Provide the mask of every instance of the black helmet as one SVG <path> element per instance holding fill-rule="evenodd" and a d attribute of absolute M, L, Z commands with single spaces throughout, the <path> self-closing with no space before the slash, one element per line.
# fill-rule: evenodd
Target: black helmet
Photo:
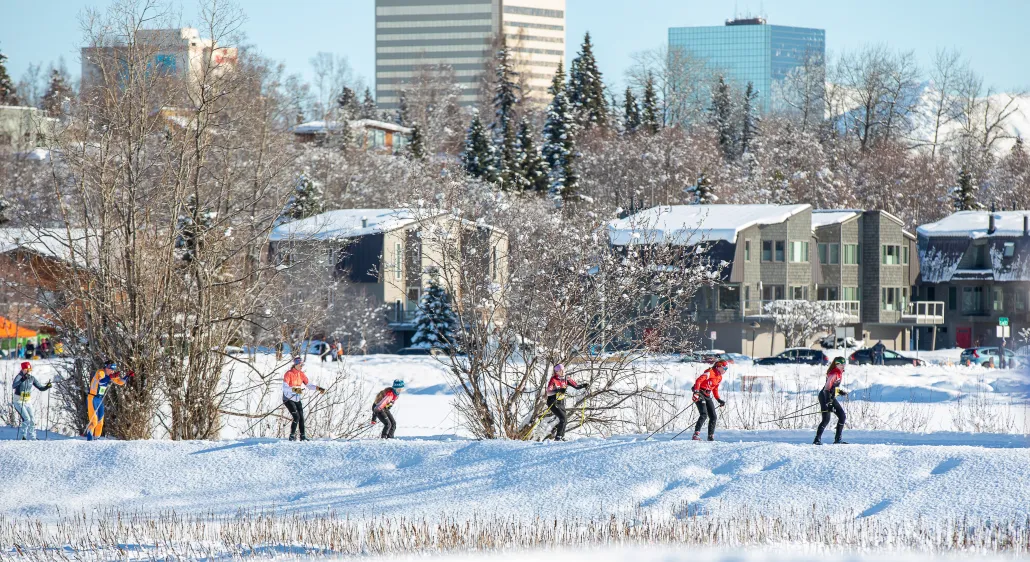
<path fill-rule="evenodd" d="M 841 365 L 845 364 L 846 360 L 843 356 L 839 356 L 835 358 L 834 358 L 832 362 L 834 364 L 841 364 Z"/>

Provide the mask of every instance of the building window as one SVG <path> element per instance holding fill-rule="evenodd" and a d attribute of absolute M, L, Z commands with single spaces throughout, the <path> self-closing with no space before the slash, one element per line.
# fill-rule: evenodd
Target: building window
<path fill-rule="evenodd" d="M 785 262 L 785 241 L 774 241 L 775 249 L 775 261 L 780 262 Z"/>
<path fill-rule="evenodd" d="M 492 280 L 496 281 L 498 277 L 498 269 L 497 246 L 493 245 L 491 253 L 491 260 Z"/>
<path fill-rule="evenodd" d="M 504 13 L 553 18 L 564 18 L 564 12 L 560 10 L 545 9 L 515 6 L 504 6 Z"/>
<path fill-rule="evenodd" d="M 852 302 L 860 300 L 858 287 L 842 287 L 842 300 L 847 301 L 852 301 Z"/>
<path fill-rule="evenodd" d="M 893 311 L 900 310 L 900 289 L 896 288 L 881 288 L 881 309 L 885 311 Z"/>
<path fill-rule="evenodd" d="M 809 261 L 809 242 L 803 241 L 792 241 L 790 244 L 790 261 L 794 263 L 801 263 Z"/>
<path fill-rule="evenodd" d="M 1028 301 L 1027 299 L 1028 295 L 1026 290 L 1016 289 L 1011 297 L 1014 302 L 1014 307 L 1017 312 L 1027 312 L 1027 307 Z"/>
<path fill-rule="evenodd" d="M 882 258 L 881 263 L 884 265 L 901 265 L 901 247 L 897 245 L 882 245 Z"/>
<path fill-rule="evenodd" d="M 750 304 L 750 286 L 744 286 L 743 290 L 744 292 L 744 303 L 746 309 Z"/>
<path fill-rule="evenodd" d="M 984 303 L 985 297 L 985 293 L 984 288 L 979 286 L 973 287 L 962 287 L 962 314 L 967 315 L 980 315 L 984 314 L 986 308 Z"/>
<path fill-rule="evenodd" d="M 784 300 L 784 285 L 764 285 L 762 289 L 762 301 Z"/>
<path fill-rule="evenodd" d="M 399 243 L 395 243 L 395 261 L 394 265 L 395 271 L 395 279 L 399 280 L 402 279 L 403 267 L 403 259 L 402 244 L 398 242 Z"/>
<path fill-rule="evenodd" d="M 808 296 L 808 286 L 791 286 L 790 289 L 790 298 L 793 300 L 807 300 Z"/>
<path fill-rule="evenodd" d="M 818 288 L 817 293 L 817 299 L 821 301 L 835 301 L 840 300 L 839 295 L 839 288 L 835 286 L 823 286 Z"/>
<path fill-rule="evenodd" d="M 819 259 L 819 263 L 826 265 L 835 265 L 839 264 L 840 256 L 840 245 L 835 243 L 833 244 L 824 243 L 818 245 Z"/>
<path fill-rule="evenodd" d="M 773 241 L 762 241 L 762 252 L 761 261 L 766 262 L 771 262 L 773 257 Z"/>
<path fill-rule="evenodd" d="M 957 292 L 957 287 L 949 287 L 949 310 L 957 310 L 957 300 L 958 300 L 957 296 L 958 290 Z"/>
<path fill-rule="evenodd" d="M 859 244 L 844 244 L 844 259 L 843 261 L 844 265 L 857 265 L 860 263 L 859 258 Z"/>
<path fill-rule="evenodd" d="M 908 265 L 909 263 L 909 248 L 907 245 L 902 248 L 902 264 L 904 265 Z"/>
<path fill-rule="evenodd" d="M 1010 258 L 1014 256 L 1014 252 L 1015 246 L 1014 242 L 1005 242 L 1003 246 L 1003 257 Z"/>
<path fill-rule="evenodd" d="M 993 292 L 993 311 L 998 312 L 1004 312 L 1004 300 L 1003 291 L 1001 287 L 994 287 Z"/>
<path fill-rule="evenodd" d="M 404 322 L 404 313 L 403 302 L 399 299 L 395 301 L 395 322 Z"/>
<path fill-rule="evenodd" d="M 745 256 L 744 258 L 746 262 L 751 262 L 751 247 L 750 240 L 746 240 L 744 246 L 744 252 Z"/>
<path fill-rule="evenodd" d="M 738 310 L 740 307 L 740 292 L 738 286 L 723 285 L 719 287 L 718 295 L 719 301 L 719 306 L 720 310 Z"/>

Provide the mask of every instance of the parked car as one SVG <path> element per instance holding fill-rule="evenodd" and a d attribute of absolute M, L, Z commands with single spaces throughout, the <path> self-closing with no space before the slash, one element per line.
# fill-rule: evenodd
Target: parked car
<path fill-rule="evenodd" d="M 831 335 L 825 337 L 820 340 L 820 346 L 824 349 L 855 348 L 860 344 L 852 337 L 835 337 Z"/>
<path fill-rule="evenodd" d="M 446 351 L 440 348 L 422 347 L 408 347 L 400 349 L 395 353 L 398 355 L 446 355 Z"/>
<path fill-rule="evenodd" d="M 682 353 L 681 362 L 702 363 L 713 364 L 718 360 L 725 360 L 732 363 L 736 360 L 733 356 L 739 354 L 728 354 L 722 350 L 699 350 Z"/>
<path fill-rule="evenodd" d="M 960 362 L 964 364 L 968 363 L 972 365 L 989 366 L 992 359 L 996 368 L 1000 366 L 999 347 L 976 347 L 963 350 L 960 356 Z M 1009 366 L 1021 366 L 1027 364 L 1026 360 L 1016 352 L 1009 349 L 1004 349 L 1007 362 L 1011 362 Z"/>
<path fill-rule="evenodd" d="M 889 349 L 883 350 L 883 364 L 888 366 L 893 365 L 909 365 L 924 366 L 928 363 L 921 359 L 908 357 Z M 863 348 L 856 351 L 850 355 L 849 362 L 853 364 L 873 364 L 873 352 L 872 348 Z"/>
<path fill-rule="evenodd" d="M 757 365 L 798 364 L 825 365 L 830 361 L 827 356 L 821 351 L 808 348 L 794 348 L 786 350 L 775 356 L 757 359 L 753 362 Z"/>

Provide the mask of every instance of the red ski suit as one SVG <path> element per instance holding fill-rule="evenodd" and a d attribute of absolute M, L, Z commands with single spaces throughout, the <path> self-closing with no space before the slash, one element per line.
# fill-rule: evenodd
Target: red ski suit
<path fill-rule="evenodd" d="M 696 380 L 692 388 L 694 392 L 700 391 L 706 394 L 711 393 L 717 400 L 721 400 L 718 390 L 718 388 L 722 380 L 722 375 L 716 368 L 709 368 L 704 371 Z"/>
<path fill-rule="evenodd" d="M 833 364 L 826 374 L 826 382 L 824 386 L 825 391 L 835 394 L 834 390 L 841 384 L 844 371 L 843 365 L 838 364 Z"/>

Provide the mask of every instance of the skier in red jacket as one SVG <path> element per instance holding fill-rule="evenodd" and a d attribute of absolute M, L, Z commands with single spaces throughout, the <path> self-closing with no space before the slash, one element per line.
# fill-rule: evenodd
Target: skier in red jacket
<path fill-rule="evenodd" d="M 708 420 L 708 441 L 714 441 L 714 435 L 717 419 L 716 408 L 712 400 L 713 396 L 721 408 L 726 404 L 719 395 L 718 388 L 722 380 L 723 375 L 728 368 L 728 362 L 724 360 L 717 360 L 710 368 L 705 370 L 696 380 L 692 388 L 693 392 L 692 400 L 696 403 L 699 413 L 699 417 L 695 425 L 695 430 L 692 440 L 700 441 L 700 430 Z"/>
<path fill-rule="evenodd" d="M 547 384 L 547 405 L 549 410 L 558 420 L 555 430 L 554 441 L 564 441 L 564 437 L 567 421 L 565 402 L 567 388 L 582 389 L 588 388 L 589 384 L 580 384 L 566 374 L 562 364 L 556 364 L 553 369 L 554 373 Z"/>
<path fill-rule="evenodd" d="M 846 420 L 846 413 L 837 399 L 837 395 L 847 395 L 846 391 L 839 388 L 844 371 L 845 357 L 835 357 L 826 375 L 826 382 L 818 394 L 818 398 L 821 409 L 822 419 L 817 429 L 814 445 L 822 445 L 821 437 L 831 418 L 830 413 L 835 413 L 838 419 L 834 444 L 847 444 L 841 440 Z"/>
<path fill-rule="evenodd" d="M 403 380 L 397 378 L 391 387 L 386 387 L 376 395 L 373 405 L 372 425 L 374 425 L 379 421 L 383 421 L 383 429 L 381 434 L 381 438 L 386 439 L 394 438 L 394 434 L 396 429 L 396 421 L 390 410 L 396 402 L 404 388 L 405 384 Z"/>

